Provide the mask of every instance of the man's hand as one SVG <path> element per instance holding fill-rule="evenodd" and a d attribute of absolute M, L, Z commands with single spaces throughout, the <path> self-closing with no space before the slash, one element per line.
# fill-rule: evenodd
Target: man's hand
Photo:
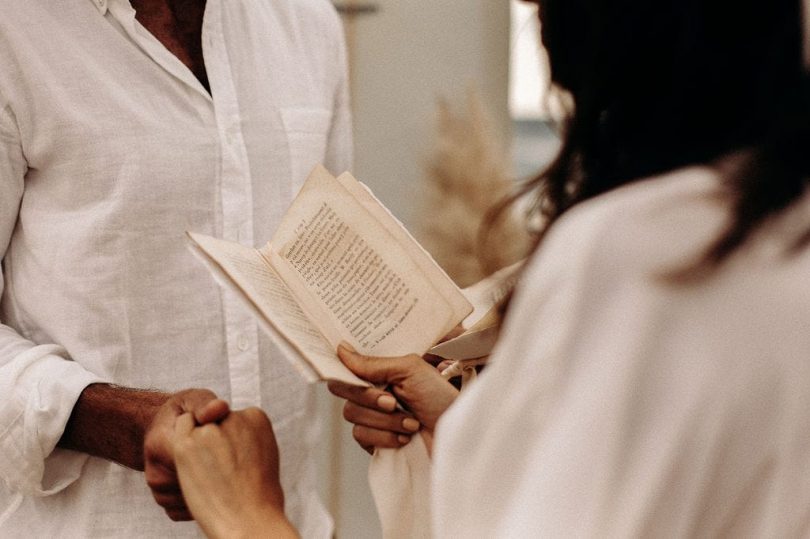
<path fill-rule="evenodd" d="M 332 382 L 328 386 L 330 391 L 337 396 L 347 399 L 344 409 L 344 417 L 355 425 L 352 436 L 369 453 L 375 447 L 399 447 L 408 441 L 409 435 L 421 429 L 424 439 L 430 451 L 433 430 L 439 418 L 455 399 L 458 392 L 450 383 L 443 379 L 437 370 L 423 359 L 415 355 L 392 358 L 365 357 L 344 346 L 338 349 L 339 358 L 349 369 L 360 377 L 373 383 L 390 388 L 394 395 L 376 388 L 360 388 Z M 394 396 L 410 410 L 412 416 L 396 410 L 396 402 Z"/>
<path fill-rule="evenodd" d="M 201 389 L 191 389 L 172 394 L 158 410 L 145 433 L 143 447 L 145 478 L 155 500 L 166 512 L 170 519 L 177 521 L 192 520 L 193 518 L 186 505 L 177 475 L 172 440 L 177 419 L 184 414 L 188 414 L 199 425 L 218 422 L 225 418 L 230 412 L 227 402 L 218 399 L 212 391 Z"/>
<path fill-rule="evenodd" d="M 75 405 L 58 445 L 63 448 L 82 452 L 119 463 L 135 470 L 146 471 L 147 480 L 156 499 L 175 520 L 190 518 L 182 500 L 174 468 L 174 458 L 167 439 L 173 432 L 175 419 L 184 412 L 193 412 L 196 423 L 203 424 L 219 421 L 229 413 L 228 404 L 207 390 L 193 389 L 172 394 L 134 389 L 104 384 L 92 384 L 83 391 Z"/>
<path fill-rule="evenodd" d="M 256 408 L 232 412 L 222 423 L 199 426 L 192 414 L 184 414 L 176 420 L 174 430 L 174 451 L 179 477 L 188 506 L 202 529 L 210 538 L 231 537 L 297 537 L 296 533 L 284 515 L 284 497 L 279 478 L 279 453 L 271 425 L 265 413 Z"/>

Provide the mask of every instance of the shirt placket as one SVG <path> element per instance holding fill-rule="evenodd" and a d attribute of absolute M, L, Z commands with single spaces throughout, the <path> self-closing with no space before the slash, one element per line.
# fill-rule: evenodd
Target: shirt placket
<path fill-rule="evenodd" d="M 222 238 L 253 246 L 253 215 L 252 184 L 246 146 L 242 135 L 240 113 L 227 48 L 225 44 L 222 13 L 224 7 L 222 0 L 208 0 L 203 25 L 203 50 L 214 106 L 221 158 L 219 189 L 220 189 Z M 260 386 L 258 346 L 258 326 L 233 292 L 223 290 L 223 310 L 231 392 L 231 403 L 234 408 L 260 405 Z"/>
<path fill-rule="evenodd" d="M 252 187 L 247 151 L 242 134 L 240 113 L 224 36 L 222 13 L 224 0 L 208 0 L 202 28 L 202 40 L 204 59 L 211 90 L 211 96 L 187 67 L 136 21 L 135 11 L 127 0 L 93 0 L 102 15 L 110 11 L 131 39 L 159 65 L 189 89 L 189 98 L 208 107 L 213 106 L 219 151 L 218 190 L 219 207 L 215 216 L 214 229 L 223 239 L 254 246 Z M 232 405 L 237 408 L 261 404 L 260 393 L 258 343 L 258 325 L 233 293 L 222 290 L 222 305 L 225 330 L 225 343 L 229 372 Z"/>

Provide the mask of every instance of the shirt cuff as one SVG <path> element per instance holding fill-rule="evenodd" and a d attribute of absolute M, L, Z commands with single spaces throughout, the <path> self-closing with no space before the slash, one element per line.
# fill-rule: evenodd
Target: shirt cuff
<path fill-rule="evenodd" d="M 0 476 L 10 488 L 26 495 L 47 496 L 59 492 L 78 479 L 88 456 L 82 453 L 55 448 L 64 431 L 74 406 L 81 393 L 89 384 L 106 382 L 77 363 L 60 356 L 65 351 L 57 346 L 39 346 L 31 349 L 15 359 L 16 368 L 14 373 L 0 384 L 4 400 L 0 404 L 0 461 Z M 10 381 L 11 387 L 5 386 Z"/>

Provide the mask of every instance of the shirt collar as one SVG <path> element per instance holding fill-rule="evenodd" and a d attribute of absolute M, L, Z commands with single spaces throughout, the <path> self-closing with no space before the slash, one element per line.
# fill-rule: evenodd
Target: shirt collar
<path fill-rule="evenodd" d="M 102 15 L 105 15 L 107 11 L 107 0 L 91 0 L 92 2 Z"/>

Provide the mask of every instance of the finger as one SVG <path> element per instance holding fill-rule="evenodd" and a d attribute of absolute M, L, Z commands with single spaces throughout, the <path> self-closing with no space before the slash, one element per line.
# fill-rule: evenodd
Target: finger
<path fill-rule="evenodd" d="M 277 464 L 279 449 L 271 421 L 266 412 L 258 407 L 251 407 L 235 413 L 240 414 L 246 425 L 237 427 L 238 429 L 252 433 L 253 439 L 269 450 L 269 454 Z M 238 439 L 238 433 L 233 432 L 231 436 L 234 440 Z M 226 420 L 223 426 L 227 432 L 228 429 L 226 423 L 230 420 Z"/>
<path fill-rule="evenodd" d="M 380 430 L 389 431 L 408 435 L 418 431 L 421 426 L 417 420 L 405 414 L 398 413 L 394 414 L 383 413 L 372 409 L 359 406 L 347 401 L 343 411 L 343 417 L 351 423 L 368 427 Z"/>
<path fill-rule="evenodd" d="M 399 434 L 388 431 L 379 430 L 361 425 L 355 425 L 352 431 L 352 435 L 359 445 L 364 448 L 370 447 L 385 448 L 399 448 L 405 445 L 410 441 L 411 437 L 404 434 Z"/>
<path fill-rule="evenodd" d="M 177 418 L 174 429 L 175 435 L 180 438 L 188 438 L 192 433 L 196 425 L 195 416 L 191 413 L 184 413 Z"/>
<path fill-rule="evenodd" d="M 217 400 L 217 396 L 212 391 L 205 389 L 195 389 L 182 392 L 178 397 L 178 403 L 183 412 L 193 412 L 204 407 L 207 404 L 212 401 Z"/>
<path fill-rule="evenodd" d="M 443 372 L 448 368 L 455 363 L 455 360 L 451 360 L 445 359 L 436 365 L 436 369 L 441 373 Z"/>
<path fill-rule="evenodd" d="M 173 521 L 177 522 L 194 520 L 194 519 L 191 513 L 188 509 L 176 509 L 168 510 L 167 508 L 166 512 L 167 516 Z"/>
<path fill-rule="evenodd" d="M 147 480 L 147 485 L 154 495 L 173 496 L 182 494 L 179 486 L 175 481 L 170 482 L 161 480 L 157 481 L 151 480 Z"/>
<path fill-rule="evenodd" d="M 392 394 L 381 389 L 354 386 L 337 382 L 328 382 L 328 388 L 332 394 L 365 407 L 370 408 L 375 408 L 385 412 L 393 412 L 396 408 L 397 403 L 396 399 Z"/>
<path fill-rule="evenodd" d="M 272 429 L 272 425 L 268 416 L 261 408 L 255 407 L 249 407 L 241 411 L 242 416 L 249 424 L 266 428 L 269 427 Z"/>
<path fill-rule="evenodd" d="M 194 440 L 194 433 L 197 426 L 192 413 L 185 413 L 178 417 L 175 423 L 172 442 L 174 463 L 176 469 L 182 460 L 187 460 L 189 456 L 193 454 L 196 448 L 196 444 Z"/>
<path fill-rule="evenodd" d="M 240 410 L 233 411 L 221 424 L 217 425 L 202 426 L 197 429 L 198 434 L 203 435 L 202 429 L 210 426 L 212 428 L 211 437 L 215 436 L 224 438 L 233 441 L 238 439 L 246 434 L 250 433 L 256 436 L 272 439 L 274 440 L 275 438 L 270 420 L 266 413 L 258 407 L 251 407 Z"/>
<path fill-rule="evenodd" d="M 347 347 L 344 342 L 338 348 L 338 355 L 341 360 L 353 373 L 370 382 L 380 384 L 388 384 L 396 381 L 407 375 L 415 365 L 415 363 L 422 364 L 423 360 L 415 355 L 387 358 L 364 356 Z"/>
<path fill-rule="evenodd" d="M 158 505 L 162 507 L 169 517 L 171 519 L 175 521 L 184 521 L 193 519 L 184 499 L 182 494 L 179 490 L 174 493 L 169 494 L 152 491 L 153 498 Z"/>
<path fill-rule="evenodd" d="M 227 417 L 230 412 L 229 404 L 223 400 L 218 398 L 208 402 L 201 407 L 194 410 L 194 418 L 198 425 L 204 425 L 210 423 L 216 423 L 221 421 Z"/>
<path fill-rule="evenodd" d="M 445 360 L 445 359 L 439 356 L 433 354 L 427 353 L 423 356 L 424 361 L 430 364 L 435 366 Z"/>
<path fill-rule="evenodd" d="M 153 492 L 153 497 L 156 503 L 168 511 L 171 510 L 188 510 L 183 496 L 180 494 L 165 494 Z"/>
<path fill-rule="evenodd" d="M 170 494 L 180 493 L 180 489 L 175 472 L 164 465 L 158 464 L 151 464 L 146 467 L 145 472 L 145 480 L 150 489 L 155 493 Z"/>

